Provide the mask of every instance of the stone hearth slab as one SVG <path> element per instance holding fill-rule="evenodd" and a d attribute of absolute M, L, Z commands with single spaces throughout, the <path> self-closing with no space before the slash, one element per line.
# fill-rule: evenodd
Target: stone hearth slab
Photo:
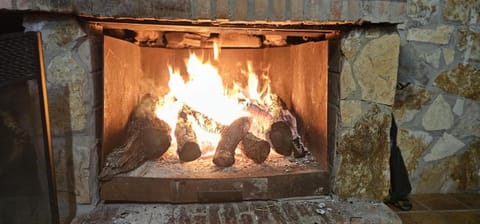
<path fill-rule="evenodd" d="M 113 223 L 117 224 L 136 223 L 147 223 L 151 224 L 158 223 L 226 223 L 401 223 L 400 217 L 383 203 L 376 203 L 365 201 L 341 201 L 327 197 L 302 197 L 300 198 L 293 198 L 271 201 L 246 201 L 234 203 L 172 204 L 100 204 L 91 212 L 75 218 L 72 222 L 73 224 L 90 223 L 100 223 L 104 224 Z"/>

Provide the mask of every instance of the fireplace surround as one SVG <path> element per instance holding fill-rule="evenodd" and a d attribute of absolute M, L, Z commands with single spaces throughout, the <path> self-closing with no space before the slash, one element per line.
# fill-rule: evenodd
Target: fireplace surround
<path fill-rule="evenodd" d="M 297 159 L 292 156 L 271 155 L 263 164 L 252 164 L 244 158 L 237 160 L 233 167 L 225 168 L 216 167 L 207 157 L 188 163 L 182 163 L 173 152 L 172 146 L 159 160 L 147 162 L 131 172 L 117 175 L 110 180 L 101 182 L 101 199 L 116 201 L 148 201 L 195 202 L 266 199 L 321 194 L 326 194 L 329 190 L 329 161 L 327 147 L 328 39 L 338 38 L 338 31 L 333 30 L 295 29 L 279 29 L 243 26 L 229 27 L 162 25 L 130 23 L 98 22 L 105 34 L 103 41 L 104 62 L 103 111 L 103 137 L 100 155 L 101 164 L 105 164 L 105 157 L 125 141 L 127 123 L 135 107 L 144 94 L 166 95 L 169 90 L 169 65 L 186 73 L 185 63 L 190 53 L 203 56 L 205 61 L 215 61 L 212 47 L 203 48 L 199 47 L 173 48 L 168 46 L 173 43 L 161 44 L 168 35 L 200 34 L 213 37 L 236 36 L 235 45 L 220 42 L 220 52 L 217 65 L 226 86 L 233 86 L 233 82 L 245 87 L 247 76 L 243 74 L 248 62 L 257 74 L 266 70 L 272 92 L 282 99 L 288 109 L 297 115 L 298 130 L 309 153 L 308 158 Z M 248 38 L 266 39 L 266 35 L 276 35 L 284 39 L 282 46 L 249 46 Z M 160 43 L 152 47 L 144 46 L 140 42 L 129 39 L 128 33 L 136 33 L 136 38 L 147 31 L 159 34 L 153 42 Z"/>

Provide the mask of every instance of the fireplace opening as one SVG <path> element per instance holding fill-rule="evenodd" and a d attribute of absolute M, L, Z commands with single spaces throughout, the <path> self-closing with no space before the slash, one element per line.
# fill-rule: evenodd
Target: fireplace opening
<path fill-rule="evenodd" d="M 192 202 L 266 199 L 329 193 L 329 164 L 327 138 L 328 72 L 328 41 L 337 33 L 327 30 L 275 29 L 189 26 L 150 25 L 103 23 L 104 92 L 103 139 L 100 155 L 101 159 L 101 198 L 110 201 L 147 201 Z"/>

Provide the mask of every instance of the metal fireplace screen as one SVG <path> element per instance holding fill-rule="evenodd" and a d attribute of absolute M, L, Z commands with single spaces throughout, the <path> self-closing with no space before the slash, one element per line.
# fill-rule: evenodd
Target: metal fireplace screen
<path fill-rule="evenodd" d="M 50 137 L 48 123 L 48 112 L 46 108 L 46 95 L 40 33 L 33 32 L 8 34 L 0 36 L 0 168 L 0 212 L 0 223 L 58 223 L 57 206 L 55 194 Z"/>

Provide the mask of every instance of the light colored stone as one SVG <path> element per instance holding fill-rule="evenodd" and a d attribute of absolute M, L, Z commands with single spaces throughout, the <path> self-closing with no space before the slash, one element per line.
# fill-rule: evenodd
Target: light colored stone
<path fill-rule="evenodd" d="M 419 131 L 414 131 L 406 129 L 400 128 L 397 134 L 397 144 L 401 151 L 405 164 L 410 176 L 413 174 L 418 163 L 418 161 L 421 156 L 429 146 L 433 139 L 427 132 Z"/>
<path fill-rule="evenodd" d="M 470 19 L 470 13 L 472 8 L 475 8 L 476 0 L 446 0 L 444 4 L 443 11 L 443 17 L 447 20 L 463 22 L 465 25 Z"/>
<path fill-rule="evenodd" d="M 344 61 L 340 77 L 340 97 L 341 99 L 345 99 L 352 95 L 356 90 L 356 85 L 352 75 L 351 66 L 349 62 L 348 61 Z"/>
<path fill-rule="evenodd" d="M 76 53 L 78 56 L 79 60 L 82 64 L 85 69 L 85 71 L 91 72 L 92 70 L 91 51 L 91 46 L 89 40 L 87 39 L 80 45 L 76 51 Z"/>
<path fill-rule="evenodd" d="M 389 140 L 389 131 L 391 123 L 391 118 L 389 108 L 382 106 L 374 106 L 355 124 L 353 128 L 347 129 L 340 133 L 339 142 L 337 150 L 337 170 L 335 176 L 335 187 L 334 192 L 341 198 L 357 198 L 373 200 L 383 200 L 388 194 L 390 183 L 389 159 L 390 155 Z"/>
<path fill-rule="evenodd" d="M 467 102 L 465 106 L 465 110 L 462 117 L 460 117 L 454 128 L 452 130 L 452 134 L 461 138 L 465 138 L 471 136 L 479 137 L 480 139 L 480 104 L 475 102 Z"/>
<path fill-rule="evenodd" d="M 454 30 L 454 26 L 445 25 L 441 25 L 434 29 L 430 29 L 412 28 L 407 31 L 407 40 L 410 41 L 414 41 L 431 43 L 440 44 L 448 44 L 451 35 Z"/>
<path fill-rule="evenodd" d="M 363 48 L 357 57 L 353 65 L 353 73 L 357 80 L 360 87 L 362 99 L 369 101 L 388 105 L 392 105 L 394 100 L 396 81 L 397 81 L 398 63 L 400 39 L 397 33 L 382 36 L 380 38 L 369 41 Z"/>
<path fill-rule="evenodd" d="M 350 60 L 353 59 L 360 49 L 362 44 L 362 31 L 358 30 L 354 30 L 349 33 L 345 38 L 342 38 L 341 43 L 341 49 L 346 58 Z"/>
<path fill-rule="evenodd" d="M 453 193 L 457 191 L 458 185 L 455 180 L 451 177 L 451 173 L 460 163 L 459 159 L 454 156 L 444 160 L 436 161 L 426 164 L 421 171 L 419 176 L 417 180 L 412 185 L 412 193 L 415 194 L 442 193 Z"/>
<path fill-rule="evenodd" d="M 393 112 L 396 122 L 400 125 L 407 122 L 411 121 L 414 117 L 419 111 L 422 106 L 430 100 L 432 93 L 426 89 L 422 87 L 411 84 L 407 87 L 401 90 L 396 90 L 395 101 L 393 107 Z"/>
<path fill-rule="evenodd" d="M 445 100 L 441 94 L 433 101 L 433 102 L 429 107 L 424 115 L 422 120 L 422 124 L 425 129 L 430 131 L 441 130 L 445 130 L 450 128 L 453 124 L 454 117 L 451 110 L 450 106 Z"/>
<path fill-rule="evenodd" d="M 416 194 L 427 193 L 463 193 L 466 191 L 477 191 L 480 187 L 480 176 L 478 168 L 480 165 L 480 142 L 478 141 L 469 145 L 465 153 L 457 156 L 452 156 L 443 160 L 439 160 L 431 162 L 425 165 L 421 171 L 418 178 L 412 186 L 413 188 L 412 193 Z"/>
<path fill-rule="evenodd" d="M 449 48 L 442 48 L 443 57 L 444 61 L 447 66 L 451 64 L 453 62 L 454 58 L 454 52 L 455 54 L 454 50 L 453 50 Z"/>
<path fill-rule="evenodd" d="M 56 19 L 52 19 L 52 17 L 42 16 L 30 16 L 26 15 L 24 19 L 23 24 L 27 31 L 40 31 L 42 35 L 43 47 L 45 58 L 47 64 L 52 58 L 66 50 L 71 50 L 76 44 L 76 40 L 86 35 L 82 28 L 78 23 L 75 18 L 71 17 L 61 17 Z"/>
<path fill-rule="evenodd" d="M 444 90 L 449 93 L 458 95 L 466 97 L 472 99 L 476 100 L 480 100 L 480 70 L 474 68 L 471 64 L 464 65 L 460 63 L 455 69 L 449 71 L 445 71 L 438 75 L 435 80 L 435 84 L 440 88 Z"/>
<path fill-rule="evenodd" d="M 423 57 L 424 59 L 427 63 L 428 64 L 434 67 L 434 68 L 438 68 L 440 64 L 441 50 L 442 49 L 436 48 L 435 49 L 427 53 L 423 54 Z"/>
<path fill-rule="evenodd" d="M 437 140 L 437 141 L 433 146 L 429 153 L 425 155 L 424 160 L 428 162 L 437 160 L 445 158 L 449 156 L 453 155 L 465 146 L 465 144 L 464 143 L 453 136 L 445 132 L 444 132 L 443 136 Z"/>
<path fill-rule="evenodd" d="M 460 116 L 463 114 L 463 109 L 465 100 L 462 98 L 458 98 L 456 101 L 456 102 L 453 108 L 453 112 L 457 115 Z"/>
<path fill-rule="evenodd" d="M 340 102 L 341 120 L 344 127 L 353 127 L 356 121 L 357 121 L 361 118 L 362 114 L 362 102 L 357 100 L 341 100 Z"/>
<path fill-rule="evenodd" d="M 430 21 L 431 17 L 435 15 L 438 11 L 437 6 L 438 8 L 438 0 L 410 0 L 412 1 L 407 1 L 407 15 L 412 19 L 421 23 L 422 24 L 426 24 Z"/>
<path fill-rule="evenodd" d="M 79 131 L 84 129 L 86 121 L 86 109 L 85 100 L 87 76 L 84 70 L 72 57 L 70 53 L 66 53 L 66 54 L 55 57 L 47 67 L 47 83 L 49 99 L 49 103 L 52 127 L 54 133 L 64 133 L 70 131 Z"/>
<path fill-rule="evenodd" d="M 95 144 L 96 146 L 95 138 L 91 136 L 80 136 L 76 135 L 78 136 L 74 136 L 73 146 L 73 163 L 74 171 L 75 187 L 76 203 L 90 203 L 90 186 L 89 182 L 90 174 L 90 157 L 91 153 L 95 151 Z"/>

